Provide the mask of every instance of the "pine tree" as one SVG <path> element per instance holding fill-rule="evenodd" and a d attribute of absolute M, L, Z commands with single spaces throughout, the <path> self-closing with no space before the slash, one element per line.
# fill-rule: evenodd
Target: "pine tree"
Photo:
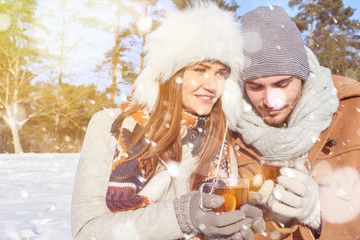
<path fill-rule="evenodd" d="M 299 12 L 293 19 L 299 28 L 301 32 L 309 31 L 309 35 L 307 38 L 309 47 L 313 50 L 322 65 L 331 69 L 332 73 L 349 77 L 360 80 L 360 56 L 359 52 L 360 48 L 360 24 L 359 20 L 350 19 L 356 10 L 350 7 L 345 8 L 343 4 L 342 0 L 292 0 L 288 3 L 290 7 L 298 6 Z"/>
<path fill-rule="evenodd" d="M 239 7 L 239 6 L 235 0 L 232 0 L 230 4 L 228 3 L 224 0 L 211 0 L 211 1 L 216 3 L 220 8 L 236 12 Z M 183 9 L 187 7 L 192 5 L 197 0 L 173 0 L 173 2 L 178 9 Z"/>
<path fill-rule="evenodd" d="M 102 71 L 107 72 L 111 78 L 111 84 L 107 89 L 114 106 L 115 104 L 115 96 L 119 94 L 120 90 L 119 85 L 131 85 L 145 64 L 143 60 L 144 58 L 143 48 L 146 42 L 146 36 L 157 26 L 155 20 L 159 14 L 155 6 L 159 0 L 129 1 L 124 1 L 112 0 L 107 2 L 105 10 L 103 3 L 92 0 L 88 0 L 86 5 L 90 8 L 95 8 L 102 11 L 107 11 L 107 17 L 112 19 L 110 22 L 98 17 L 87 18 L 82 21 L 86 24 L 100 29 L 113 35 L 114 39 L 113 44 L 105 55 L 105 60 L 102 64 L 98 66 L 97 71 Z"/>

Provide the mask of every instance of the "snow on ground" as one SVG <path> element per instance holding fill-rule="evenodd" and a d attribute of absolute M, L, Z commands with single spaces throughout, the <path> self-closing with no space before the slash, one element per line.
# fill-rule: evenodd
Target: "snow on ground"
<path fill-rule="evenodd" d="M 71 235 L 70 215 L 72 190 L 79 154 L 43 154 L 26 153 L 22 154 L 0 154 L 0 240 L 50 240 L 71 240 Z"/>

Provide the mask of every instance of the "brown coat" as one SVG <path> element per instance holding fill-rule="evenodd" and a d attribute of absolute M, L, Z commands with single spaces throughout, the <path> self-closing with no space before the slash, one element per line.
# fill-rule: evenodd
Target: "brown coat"
<path fill-rule="evenodd" d="M 310 151 L 308 157 L 311 163 L 313 176 L 315 180 L 319 183 L 319 190 L 322 218 L 322 225 L 321 234 L 318 239 L 325 240 L 334 239 L 356 239 L 360 238 L 360 83 L 351 79 L 339 76 L 333 76 L 333 81 L 338 91 L 338 97 L 340 101 L 339 107 L 337 111 L 334 115 L 330 126 L 321 134 L 318 140 Z M 238 134 L 233 134 L 233 143 L 235 147 L 239 169 L 240 176 L 252 179 L 254 175 L 261 172 L 261 168 L 258 162 L 259 153 L 252 147 L 244 143 Z M 290 228 L 279 228 L 273 221 L 267 221 L 267 228 L 268 236 L 256 235 L 254 240 L 267 239 L 272 239 L 270 235 L 276 239 L 315 239 L 311 231 L 307 227 L 294 222 Z"/>

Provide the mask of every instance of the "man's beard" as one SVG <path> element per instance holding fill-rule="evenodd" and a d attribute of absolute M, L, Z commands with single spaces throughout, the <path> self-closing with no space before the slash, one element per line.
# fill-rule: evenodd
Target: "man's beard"
<path fill-rule="evenodd" d="M 275 119 L 273 118 L 269 119 L 266 117 L 267 118 L 263 118 L 264 122 L 268 125 L 274 127 L 282 127 L 286 126 L 288 119 L 288 117 L 287 117 L 280 119 Z"/>

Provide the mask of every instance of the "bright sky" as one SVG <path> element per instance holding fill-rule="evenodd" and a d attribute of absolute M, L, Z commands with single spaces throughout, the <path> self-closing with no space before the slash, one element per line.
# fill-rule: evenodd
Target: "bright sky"
<path fill-rule="evenodd" d="M 238 0 L 237 2 L 239 3 L 240 7 L 240 14 L 242 15 L 247 12 L 254 9 L 259 6 L 268 6 L 269 4 L 274 5 L 278 5 L 284 8 L 288 13 L 291 17 L 295 16 L 297 12 L 296 9 L 289 8 L 288 5 L 289 0 Z M 354 15 L 354 16 L 358 16 L 354 18 L 360 19 L 360 1 L 358 0 L 343 0 L 344 6 L 345 7 L 351 7 L 357 9 L 357 10 Z"/>
<path fill-rule="evenodd" d="M 104 59 L 104 54 L 113 44 L 114 40 L 114 36 L 105 32 L 86 27 L 71 19 L 70 15 L 80 16 L 87 16 L 98 15 L 99 19 L 103 20 L 111 25 L 115 25 L 112 12 L 114 11 L 110 4 L 105 4 L 106 0 L 98 1 L 101 7 L 92 12 L 82 6 L 83 1 L 66 0 L 67 5 L 66 32 L 65 38 L 66 50 L 65 56 L 66 58 L 66 63 L 64 67 L 64 71 L 71 76 L 71 83 L 80 84 L 95 84 L 102 90 L 111 85 L 111 79 L 108 74 L 103 72 L 99 73 L 94 72 L 96 65 L 100 65 Z M 53 54 L 60 55 L 60 37 L 59 33 L 61 24 L 61 9 L 63 0 L 40 0 L 39 13 L 45 15 L 43 22 L 50 27 L 51 32 L 36 32 L 36 36 L 41 36 L 45 38 L 45 42 L 39 42 L 39 46 L 48 47 Z M 239 8 L 238 12 L 239 16 L 260 6 L 279 5 L 283 7 L 291 17 L 295 16 L 297 11 L 288 7 L 289 0 L 238 0 Z M 343 0 L 345 7 L 351 6 L 356 9 L 354 16 L 355 19 L 360 19 L 360 0 Z M 164 9 L 172 9 L 174 8 L 171 0 L 159 0 L 159 6 Z M 59 67 L 59 63 L 50 59 L 47 63 L 50 70 L 57 72 Z M 124 95 L 128 95 L 131 91 L 129 87 L 123 89 Z M 48 75 L 39 75 L 49 79 Z"/>
<path fill-rule="evenodd" d="M 240 7 L 238 12 L 241 16 L 242 15 L 247 12 L 252 10 L 259 6 L 278 5 L 284 8 L 289 14 L 292 17 L 296 15 L 296 9 L 292 9 L 288 7 L 288 4 L 289 0 L 237 0 L 238 5 L 240 5 Z M 343 0 L 344 6 L 345 7 L 349 7 L 349 6 L 356 9 L 355 14 L 353 15 L 355 19 L 360 19 L 360 0 Z M 165 9 L 168 8 L 172 8 L 172 1 L 170 0 L 159 0 L 159 2 L 163 5 Z M 230 2 L 229 0 L 226 2 Z"/>

